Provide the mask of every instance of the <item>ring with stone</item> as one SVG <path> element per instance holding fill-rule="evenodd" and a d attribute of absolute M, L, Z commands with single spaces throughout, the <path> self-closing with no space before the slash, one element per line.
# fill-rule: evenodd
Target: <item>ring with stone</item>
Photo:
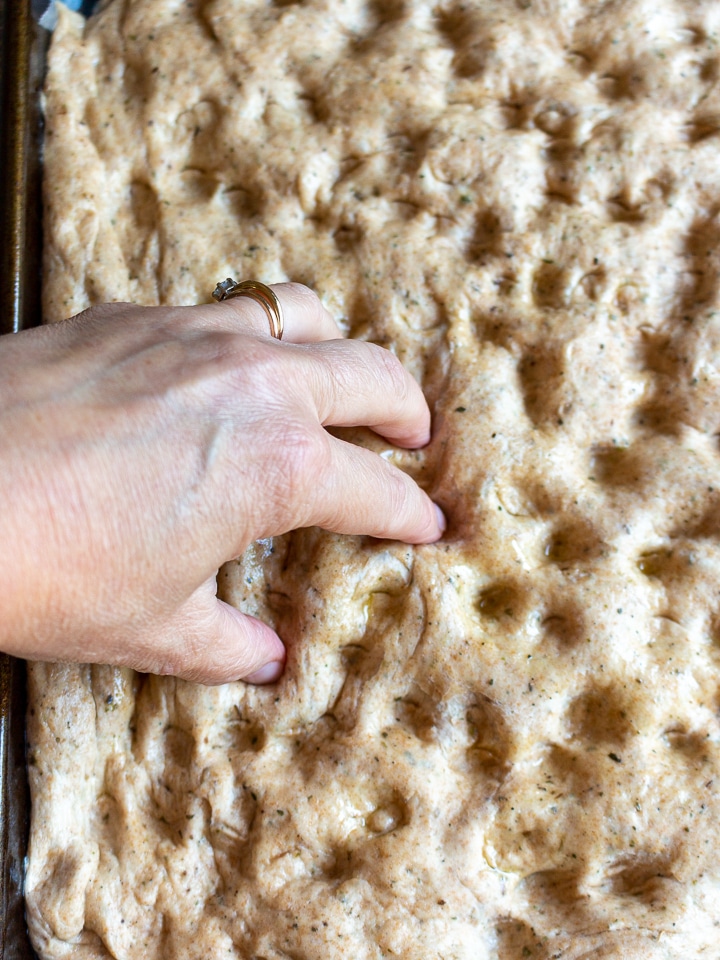
<path fill-rule="evenodd" d="M 269 286 L 259 281 L 252 280 L 236 281 L 228 277 L 226 280 L 218 283 L 212 295 L 213 299 L 219 302 L 242 296 L 248 297 L 252 299 L 263 307 L 268 317 L 271 336 L 279 340 L 283 338 L 284 322 L 282 307 L 276 294 Z"/>

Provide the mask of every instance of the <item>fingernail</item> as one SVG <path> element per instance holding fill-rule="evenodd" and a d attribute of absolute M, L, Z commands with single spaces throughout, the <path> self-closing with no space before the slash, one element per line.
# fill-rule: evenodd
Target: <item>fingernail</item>
<path fill-rule="evenodd" d="M 259 685 L 264 684 L 268 684 L 276 682 L 282 674 L 284 666 L 283 662 L 279 661 L 271 661 L 250 675 L 244 678 L 246 682 Z"/>
<path fill-rule="evenodd" d="M 438 526 L 442 535 L 444 533 L 447 527 L 447 522 L 444 513 L 438 505 L 434 503 L 433 505 L 436 511 Z"/>

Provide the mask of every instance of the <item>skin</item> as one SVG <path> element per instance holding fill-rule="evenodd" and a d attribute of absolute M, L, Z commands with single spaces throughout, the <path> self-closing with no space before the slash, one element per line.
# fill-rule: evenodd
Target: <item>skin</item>
<path fill-rule="evenodd" d="M 332 437 L 325 426 L 367 425 L 399 447 L 420 448 L 430 439 L 430 414 L 420 388 L 390 352 L 372 344 L 346 340 L 313 292 L 297 284 L 274 285 L 286 316 L 283 341 L 272 340 L 263 308 L 246 297 L 211 305 L 175 308 L 107 304 L 60 323 L 0 339 L 0 461 L 3 471 L 3 497 L 0 508 L 0 649 L 25 658 L 111 663 L 212 684 L 241 678 L 258 683 L 274 682 L 282 672 L 286 649 L 273 629 L 216 599 L 216 575 L 220 564 L 240 554 L 251 541 L 313 524 L 336 532 L 398 539 L 415 544 L 437 541 L 445 528 L 441 512 L 413 481 L 374 453 Z"/>

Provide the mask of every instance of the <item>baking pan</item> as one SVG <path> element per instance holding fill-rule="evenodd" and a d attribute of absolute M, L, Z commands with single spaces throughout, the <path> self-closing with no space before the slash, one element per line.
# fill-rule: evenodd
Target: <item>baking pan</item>
<path fill-rule="evenodd" d="M 0 333 L 14 333 L 40 322 L 41 222 L 40 166 L 41 154 L 41 120 L 39 96 L 49 35 L 35 22 L 31 0 L 0 0 Z M 22 661 L 0 654 L 0 960 L 34 960 L 35 956 L 25 926 L 22 890 L 29 807 L 25 759 L 25 667 Z"/>

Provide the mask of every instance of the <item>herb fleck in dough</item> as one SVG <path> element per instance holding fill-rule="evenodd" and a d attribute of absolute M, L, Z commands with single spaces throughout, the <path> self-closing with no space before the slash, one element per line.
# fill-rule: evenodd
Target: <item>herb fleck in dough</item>
<path fill-rule="evenodd" d="M 314 287 L 351 336 L 390 345 L 420 380 L 434 409 L 435 439 L 423 452 L 397 451 L 363 431 L 350 434 L 410 472 L 445 508 L 452 522 L 442 543 L 418 548 L 304 530 L 254 547 L 220 573 L 222 596 L 273 623 L 291 640 L 288 670 L 278 688 L 204 687 L 102 667 L 33 665 L 28 726 L 33 811 L 26 895 L 31 934 L 42 958 L 336 960 L 686 959 L 717 956 L 720 822 L 720 327 L 719 6 L 711 0 L 540 0 L 277 2 L 130 0 L 110 3 L 88 22 L 61 10 L 47 79 L 45 316 L 54 321 L 105 300 L 187 304 L 208 301 L 214 282 L 227 276 L 300 280 Z"/>

